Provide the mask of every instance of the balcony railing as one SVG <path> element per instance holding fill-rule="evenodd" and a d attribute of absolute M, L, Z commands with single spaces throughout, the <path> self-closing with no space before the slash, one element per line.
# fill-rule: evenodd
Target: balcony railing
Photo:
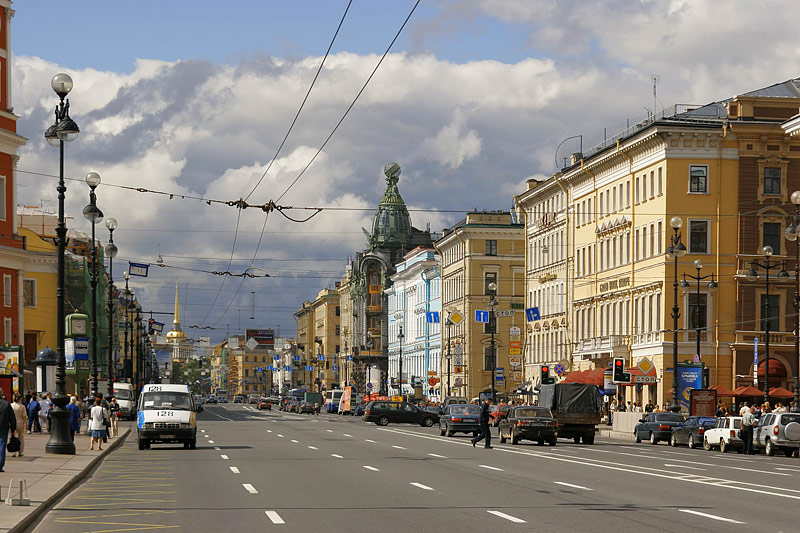
<path fill-rule="evenodd" d="M 736 338 L 736 343 L 753 344 L 753 339 L 758 338 L 759 343 L 763 345 L 766 341 L 766 337 L 764 331 L 754 331 L 738 330 L 735 332 Z M 793 345 L 795 337 L 793 332 L 779 331 L 771 331 L 769 336 L 771 344 L 780 344 Z"/>
<path fill-rule="evenodd" d="M 623 335 L 610 335 L 583 339 L 579 341 L 577 351 L 581 352 L 604 351 L 611 351 L 615 349 L 624 348 L 628 346 L 628 337 Z"/>
<path fill-rule="evenodd" d="M 661 332 L 657 331 L 642 333 L 633 335 L 633 345 L 640 345 L 653 344 L 657 343 L 661 341 L 663 337 Z"/>

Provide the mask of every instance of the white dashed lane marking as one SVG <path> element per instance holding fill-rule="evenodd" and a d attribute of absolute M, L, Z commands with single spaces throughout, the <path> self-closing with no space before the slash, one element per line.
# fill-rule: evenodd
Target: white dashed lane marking
<path fill-rule="evenodd" d="M 239 474 L 240 472 L 238 468 L 233 466 L 229 467 L 234 474 Z"/>
<path fill-rule="evenodd" d="M 392 448 L 404 450 L 408 449 L 406 448 L 401 446 L 393 445 Z"/>
<path fill-rule="evenodd" d="M 368 465 L 364 465 L 363 468 L 364 468 L 371 471 L 379 471 L 379 469 Z"/>
<path fill-rule="evenodd" d="M 522 519 L 515 517 L 499 511 L 487 510 L 487 512 L 494 515 L 505 519 L 515 523 L 526 523 L 526 521 Z"/>
<path fill-rule="evenodd" d="M 578 485 L 568 483 L 564 482 L 556 481 L 553 483 L 560 485 L 572 488 L 590 491 L 590 490 L 594 490 L 593 489 Z"/>
<path fill-rule="evenodd" d="M 692 510 L 686 509 L 679 509 L 679 511 L 719 521 L 737 524 L 745 524 L 745 522 L 740 521 L 724 517 L 714 515 Z"/>
<path fill-rule="evenodd" d="M 438 458 L 447 459 L 447 457 L 442 455 L 431 453 L 430 453 L 427 455 Z"/>
<path fill-rule="evenodd" d="M 243 484 L 243 486 L 249 493 L 253 494 L 257 494 L 258 492 L 258 490 L 254 488 L 252 484 Z"/>
<path fill-rule="evenodd" d="M 224 460 L 228 460 L 229 459 L 228 455 L 223 454 L 219 456 Z"/>
<path fill-rule="evenodd" d="M 265 511 L 266 514 L 273 524 L 285 524 L 284 520 L 280 517 L 278 513 L 274 511 Z"/>
<path fill-rule="evenodd" d="M 314 450 L 318 450 L 318 448 L 310 445 L 308 446 L 306 446 L 310 449 Z"/>
<path fill-rule="evenodd" d="M 481 468 L 497 471 L 504 471 L 503 469 L 487 465 L 481 465 L 477 465 Z"/>
<path fill-rule="evenodd" d="M 420 488 L 420 489 L 432 491 L 435 490 L 431 487 L 427 486 L 426 485 L 414 482 L 411 482 L 410 485 Z"/>
<path fill-rule="evenodd" d="M 342 459 L 343 457 L 343 456 L 336 454 L 331 454 L 331 456 L 337 458 Z"/>

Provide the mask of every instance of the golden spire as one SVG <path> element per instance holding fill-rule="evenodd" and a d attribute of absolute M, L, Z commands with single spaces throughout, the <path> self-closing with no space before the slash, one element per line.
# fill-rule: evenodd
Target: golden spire
<path fill-rule="evenodd" d="M 181 329 L 179 311 L 178 286 L 178 283 L 176 279 L 175 290 L 175 298 L 174 317 L 172 330 L 166 334 L 167 339 L 171 339 L 176 341 L 181 340 L 186 338 L 186 335 Z"/>

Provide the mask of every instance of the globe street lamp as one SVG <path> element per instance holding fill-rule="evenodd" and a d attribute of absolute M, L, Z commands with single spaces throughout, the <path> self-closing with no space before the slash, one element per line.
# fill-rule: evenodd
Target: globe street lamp
<path fill-rule="evenodd" d="M 714 279 L 715 275 L 713 273 L 709 275 L 701 276 L 700 272 L 704 265 L 700 259 L 694 260 L 694 265 L 697 271 L 697 275 L 683 274 L 683 279 L 680 284 L 683 289 L 688 292 L 690 285 L 686 278 L 696 281 L 696 308 L 695 319 L 696 341 L 696 362 L 701 362 L 701 331 L 704 327 L 701 327 L 701 311 L 700 300 L 701 294 L 700 290 L 702 281 L 711 277 L 711 281 L 707 285 L 708 290 L 712 292 L 717 288 L 717 284 Z"/>
<path fill-rule="evenodd" d="M 794 304 L 795 314 L 794 318 L 795 346 L 794 350 L 795 360 L 794 401 L 794 412 L 800 412 L 800 306 L 800 243 L 795 248 L 795 285 Z M 791 196 L 792 203 L 795 204 L 795 213 L 792 217 L 792 222 L 785 231 L 786 238 L 790 241 L 796 241 L 798 233 L 800 233 L 800 191 L 794 191 Z"/>
<path fill-rule="evenodd" d="M 766 274 L 765 279 L 766 291 L 761 308 L 762 323 L 765 335 L 765 379 L 764 402 L 769 402 L 769 370 L 770 348 L 770 337 L 771 321 L 769 300 L 770 296 L 769 292 L 770 286 L 770 270 L 780 266 L 781 270 L 777 277 L 782 280 L 788 279 L 788 274 L 785 270 L 785 263 L 780 261 L 771 261 L 770 259 L 773 254 L 773 250 L 771 246 L 763 246 L 762 251 L 765 258 L 764 264 L 757 261 L 751 262 L 751 267 L 746 276 L 747 280 L 753 282 L 758 280 L 760 276 L 756 270 L 756 267 L 764 268 Z M 753 370 L 757 378 L 758 365 Z"/>
<path fill-rule="evenodd" d="M 666 255 L 668 260 L 674 261 L 674 276 L 673 283 L 674 301 L 672 309 L 673 327 L 673 390 L 671 411 L 679 412 L 680 408 L 678 400 L 678 319 L 680 316 L 680 312 L 678 304 L 678 258 L 684 256 L 688 251 L 681 241 L 681 235 L 680 230 L 682 226 L 682 219 L 677 216 L 673 216 L 670 220 L 670 224 L 674 232 L 670 239 L 670 245 L 667 250 Z"/>
<path fill-rule="evenodd" d="M 51 80 L 51 87 L 61 100 L 55 109 L 55 122 L 45 131 L 45 140 L 52 146 L 59 147 L 59 180 L 57 188 L 58 196 L 57 252 L 57 308 L 56 317 L 57 349 L 56 394 L 52 399 L 55 407 L 51 409 L 51 435 L 45 449 L 46 453 L 75 455 L 76 451 L 74 443 L 70 437 L 69 423 L 70 413 L 65 407 L 69 401 L 66 392 L 65 325 L 65 264 L 66 228 L 64 206 L 66 188 L 64 178 L 64 144 L 77 138 L 80 130 L 78 126 L 69 116 L 69 100 L 65 98 L 73 88 L 73 81 L 66 73 L 58 73 Z"/>
<path fill-rule="evenodd" d="M 113 282 L 113 258 L 118 254 L 118 249 L 113 240 L 113 232 L 117 227 L 117 220 L 113 218 L 109 218 L 104 222 L 109 232 L 109 242 L 105 247 L 105 255 L 109 258 L 108 291 L 108 330 L 109 338 L 107 354 L 107 395 L 113 395 L 113 380 L 115 376 L 113 351 L 114 341 L 114 327 Z"/>
<path fill-rule="evenodd" d="M 399 332 L 397 336 L 399 343 L 399 368 L 398 385 L 401 397 L 403 396 L 402 363 L 402 357 L 403 341 L 405 337 L 403 333 L 403 325 L 399 325 Z"/>
<path fill-rule="evenodd" d="M 492 282 L 487 285 L 491 295 L 490 301 L 487 304 L 490 314 L 489 322 L 491 337 L 491 375 L 490 379 L 491 385 L 491 400 L 495 402 L 496 392 L 495 382 L 496 364 L 495 340 L 496 322 L 495 310 L 498 305 L 496 297 L 497 286 L 495 282 Z"/>
<path fill-rule="evenodd" d="M 90 202 L 83 210 L 84 217 L 91 222 L 92 231 L 91 235 L 90 270 L 90 307 L 91 320 L 90 337 L 90 357 L 91 395 L 94 396 L 98 391 L 97 336 L 97 294 L 96 296 L 99 269 L 95 230 L 96 223 L 103 220 L 103 212 L 97 207 L 95 190 L 102 180 L 97 172 L 89 172 L 86 176 L 85 180 L 90 189 Z"/>

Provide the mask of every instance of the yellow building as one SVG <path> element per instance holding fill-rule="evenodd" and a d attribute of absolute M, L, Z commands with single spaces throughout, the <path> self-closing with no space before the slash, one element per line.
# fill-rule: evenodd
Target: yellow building
<path fill-rule="evenodd" d="M 314 384 L 318 390 L 332 389 L 334 384 L 340 385 L 341 368 L 340 357 L 341 348 L 340 297 L 336 289 L 322 289 L 311 306 L 313 314 L 313 351 L 310 364 L 314 367 Z"/>
<path fill-rule="evenodd" d="M 494 381 L 497 393 L 511 392 L 522 384 L 522 370 L 511 370 L 509 356 L 515 357 L 522 344 L 521 332 L 525 325 L 524 303 L 525 287 L 525 235 L 523 225 L 509 212 L 476 212 L 467 213 L 465 219 L 445 231 L 435 246 L 442 259 L 442 307 L 444 311 L 458 310 L 466 319 L 458 326 L 453 326 L 449 335 L 453 369 L 450 386 L 453 395 L 463 395 L 470 399 L 492 390 L 491 372 L 493 364 L 492 337 L 494 338 L 494 363 L 503 379 Z M 497 304 L 494 323 L 476 323 L 476 311 L 490 309 L 487 305 L 492 297 L 491 284 L 495 284 Z M 447 361 L 442 359 L 442 368 L 447 369 Z M 448 351 L 446 344 L 442 351 L 443 357 Z"/>
<path fill-rule="evenodd" d="M 18 227 L 18 234 L 25 239 L 26 258 L 22 283 L 24 326 L 24 343 L 26 359 L 32 361 L 39 349 L 49 346 L 55 350 L 56 344 L 56 327 L 57 250 L 55 245 L 39 236 L 33 231 L 25 227 Z"/>
<path fill-rule="evenodd" d="M 351 295 L 351 270 L 349 264 L 345 273 L 338 285 L 337 290 L 339 295 L 340 315 L 339 319 L 340 325 L 341 352 L 339 362 L 341 368 L 340 375 L 340 380 L 343 386 L 347 386 L 352 379 L 354 368 L 354 353 L 356 348 L 354 338 L 353 302 Z"/>
<path fill-rule="evenodd" d="M 295 356 L 299 357 L 300 361 L 293 361 L 292 366 L 292 374 L 291 379 L 293 388 L 308 387 L 313 382 L 312 373 L 306 370 L 307 367 L 312 366 L 315 361 L 311 358 L 314 353 L 314 311 L 310 302 L 304 302 L 299 310 L 294 313 L 296 322 L 297 340 L 297 344 Z"/>

